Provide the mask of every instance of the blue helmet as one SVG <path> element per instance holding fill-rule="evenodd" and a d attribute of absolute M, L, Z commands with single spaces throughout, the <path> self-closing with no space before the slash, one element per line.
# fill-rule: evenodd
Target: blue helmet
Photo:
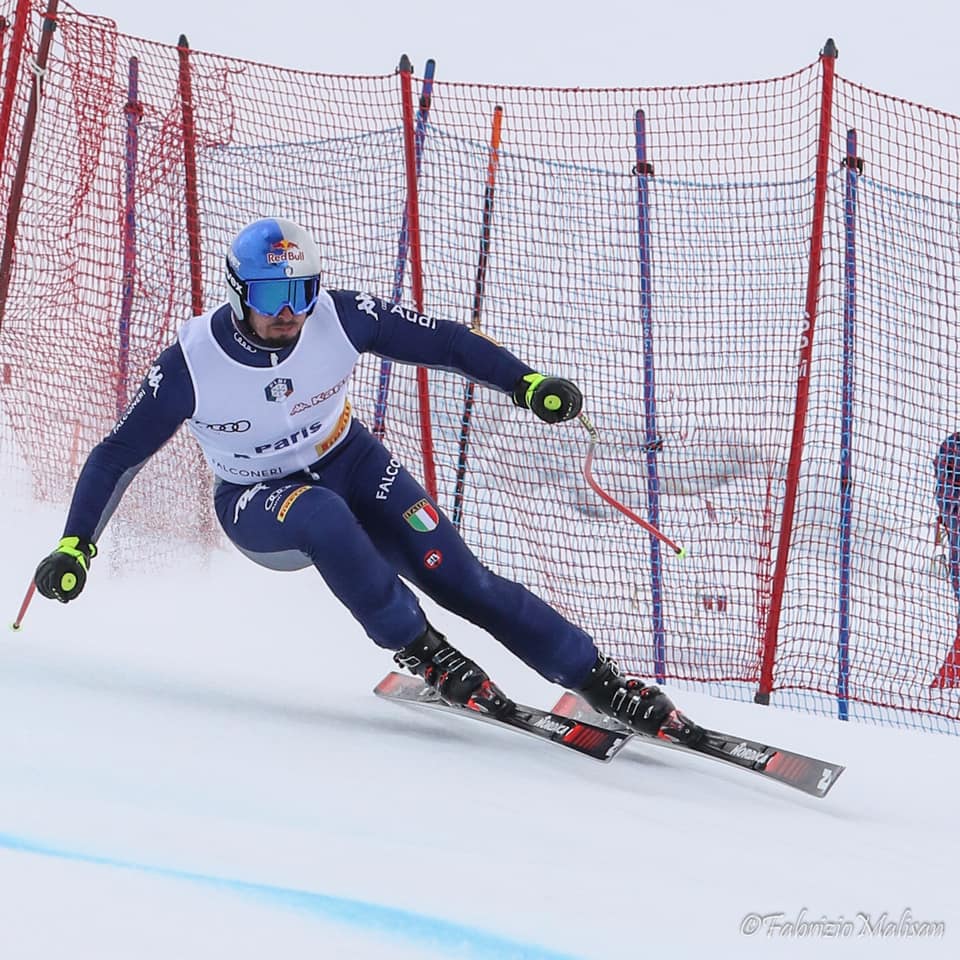
<path fill-rule="evenodd" d="M 276 316 L 287 306 L 295 313 L 311 312 L 316 303 L 320 287 L 320 251 L 315 241 L 303 228 L 289 220 L 278 218 L 266 218 L 254 221 L 243 228 L 232 241 L 226 257 L 226 274 L 228 299 L 236 318 L 247 321 L 250 308 L 268 316 Z"/>

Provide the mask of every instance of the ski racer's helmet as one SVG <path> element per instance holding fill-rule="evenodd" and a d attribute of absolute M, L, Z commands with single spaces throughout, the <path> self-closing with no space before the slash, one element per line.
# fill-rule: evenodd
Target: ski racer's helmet
<path fill-rule="evenodd" d="M 296 314 L 312 312 L 318 297 L 320 286 L 320 252 L 316 243 L 306 230 L 291 221 L 280 218 L 264 218 L 249 223 L 233 239 L 226 256 L 226 275 L 228 299 L 236 319 L 248 322 L 250 308 L 267 316 L 277 316 L 286 305 Z"/>

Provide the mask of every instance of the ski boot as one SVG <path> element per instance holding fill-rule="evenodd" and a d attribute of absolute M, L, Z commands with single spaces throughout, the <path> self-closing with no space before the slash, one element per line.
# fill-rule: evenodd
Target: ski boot
<path fill-rule="evenodd" d="M 635 732 L 648 737 L 659 737 L 678 743 L 693 744 L 702 737 L 702 730 L 676 709 L 670 699 L 658 687 L 646 685 L 637 679 L 626 679 L 621 676 L 617 663 L 601 654 L 580 690 L 581 695 L 595 709 L 615 719 Z"/>
<path fill-rule="evenodd" d="M 396 663 L 424 679 L 425 683 L 436 691 L 444 701 L 499 718 L 507 716 L 515 710 L 515 704 L 492 683 L 486 673 L 473 661 L 466 657 L 446 641 L 445 637 L 428 624 L 424 633 L 409 645 L 395 653 L 394 659 Z"/>

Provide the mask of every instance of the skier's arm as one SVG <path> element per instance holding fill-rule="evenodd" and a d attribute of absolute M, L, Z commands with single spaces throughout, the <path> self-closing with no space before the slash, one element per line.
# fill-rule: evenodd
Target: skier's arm
<path fill-rule="evenodd" d="M 530 409 L 543 420 L 553 423 L 571 419 L 579 414 L 583 398 L 576 385 L 569 380 L 541 375 L 490 338 L 459 323 L 429 316 L 358 291 L 330 291 L 344 330 L 358 352 L 372 352 L 389 359 L 422 366 L 456 371 L 479 383 L 495 387 L 511 395 L 516 405 Z"/>
<path fill-rule="evenodd" d="M 179 344 L 175 344 L 161 353 L 111 432 L 90 453 L 77 481 L 63 535 L 96 542 L 130 483 L 148 459 L 170 439 L 185 419 L 192 415 L 195 404 L 193 385 Z"/>
<path fill-rule="evenodd" d="M 110 434 L 95 446 L 87 458 L 75 488 L 62 539 L 55 550 L 40 562 L 34 577 L 37 588 L 42 595 L 65 602 L 75 598 L 83 589 L 90 562 L 97 552 L 95 544 L 126 489 L 140 468 L 176 431 L 184 420 L 192 414 L 195 404 L 193 385 L 179 345 L 173 345 L 160 355 Z"/>
<path fill-rule="evenodd" d="M 520 378 L 535 371 L 509 351 L 484 335 L 476 333 L 464 324 L 420 314 L 408 308 L 391 304 L 368 294 L 351 291 L 330 291 L 341 323 L 348 337 L 359 352 L 371 352 L 391 360 L 439 369 L 454 370 L 474 381 L 511 393 Z"/>

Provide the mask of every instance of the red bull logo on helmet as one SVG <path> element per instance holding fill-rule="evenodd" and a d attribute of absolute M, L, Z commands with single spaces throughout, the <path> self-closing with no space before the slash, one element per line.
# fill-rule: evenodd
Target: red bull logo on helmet
<path fill-rule="evenodd" d="M 287 239 L 283 239 L 272 244 L 266 255 L 268 264 L 272 265 L 294 261 L 304 261 L 305 255 L 296 242 Z"/>

